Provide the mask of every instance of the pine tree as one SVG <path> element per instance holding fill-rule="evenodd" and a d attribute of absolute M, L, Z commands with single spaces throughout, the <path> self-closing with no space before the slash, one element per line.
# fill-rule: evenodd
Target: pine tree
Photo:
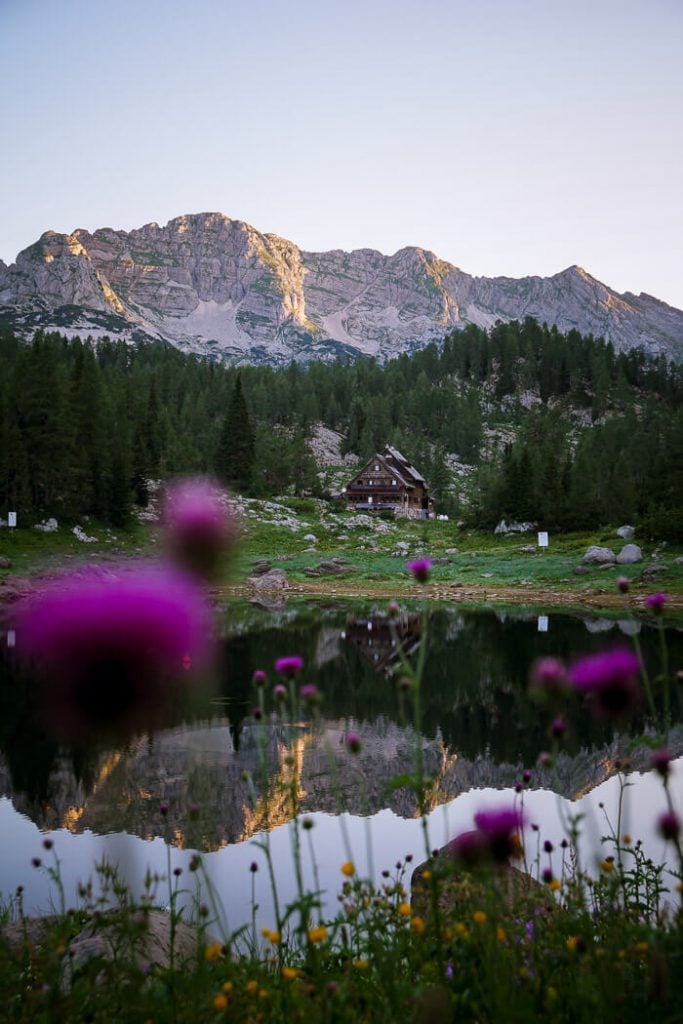
<path fill-rule="evenodd" d="M 255 450 L 254 436 L 243 391 L 241 374 L 238 374 L 231 400 L 221 430 L 214 463 L 216 473 L 223 482 L 232 486 L 241 491 L 248 491 L 251 485 Z"/>

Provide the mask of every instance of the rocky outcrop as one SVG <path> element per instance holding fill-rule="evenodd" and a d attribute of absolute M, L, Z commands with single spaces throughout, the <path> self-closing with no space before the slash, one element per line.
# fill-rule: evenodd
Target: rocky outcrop
<path fill-rule="evenodd" d="M 683 358 L 683 312 L 646 295 L 618 294 L 575 265 L 549 278 L 475 278 L 423 248 L 405 247 L 389 257 L 373 250 L 303 252 L 293 243 L 216 212 L 177 217 L 163 227 L 153 222 L 130 232 L 103 228 L 92 233 L 81 228 L 68 235 L 48 231 L 10 266 L 0 265 L 0 304 L 5 318 L 27 332 L 37 326 L 53 326 L 70 334 L 107 333 L 133 338 L 145 335 L 216 357 L 273 363 L 363 353 L 383 358 L 418 347 L 470 323 L 487 328 L 496 322 L 532 316 L 566 331 L 573 329 L 607 338 L 618 350 L 639 346 Z"/>
<path fill-rule="evenodd" d="M 595 546 L 591 546 L 587 550 L 582 559 L 582 564 L 587 565 L 611 565 L 615 563 L 615 555 L 613 550 L 607 547 Z"/>

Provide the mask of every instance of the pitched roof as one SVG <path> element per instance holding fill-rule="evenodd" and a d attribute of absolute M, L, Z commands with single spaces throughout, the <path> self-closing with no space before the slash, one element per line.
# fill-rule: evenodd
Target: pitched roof
<path fill-rule="evenodd" d="M 426 482 L 424 478 L 398 450 L 390 446 L 386 446 L 384 450 L 384 454 L 389 457 L 400 463 L 402 471 L 408 474 L 416 481 L 425 484 Z"/>

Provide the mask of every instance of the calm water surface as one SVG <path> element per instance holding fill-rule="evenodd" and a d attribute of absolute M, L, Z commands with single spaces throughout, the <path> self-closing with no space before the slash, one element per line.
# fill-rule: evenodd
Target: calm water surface
<path fill-rule="evenodd" d="M 31 857 L 42 855 L 44 832 L 53 835 L 70 901 L 101 859 L 116 863 L 133 890 L 140 893 L 147 868 L 165 875 L 169 850 L 172 864 L 185 868 L 194 850 L 203 850 L 206 869 L 219 888 L 231 929 L 250 922 L 252 881 L 262 923 L 274 922 L 261 844 L 268 834 L 283 902 L 293 896 L 291 793 L 295 790 L 299 811 L 314 823 L 303 846 L 306 883 L 314 887 L 314 867 L 334 909 L 342 861 L 352 858 L 361 872 L 376 876 L 411 852 L 416 862 L 425 858 L 425 842 L 412 793 L 389 783 L 414 764 L 417 737 L 399 686 L 401 652 L 414 661 L 423 647 L 425 654 L 421 741 L 426 771 L 435 779 L 430 797 L 429 843 L 436 848 L 470 825 L 477 809 L 509 802 L 524 766 L 533 769 L 533 781 L 524 798 L 529 819 L 541 827 L 528 838 L 533 846 L 539 834 L 559 844 L 569 814 L 584 813 L 582 845 L 586 862 L 594 863 L 618 796 L 617 760 L 630 756 L 632 765 L 626 797 L 624 830 L 642 839 L 651 855 L 661 861 L 667 853 L 653 826 L 665 803 L 659 781 L 646 772 L 649 753 L 632 741 L 649 733 L 646 721 L 636 717 L 625 736 L 591 719 L 579 704 L 569 709 L 569 737 L 553 769 L 537 768 L 537 753 L 548 747 L 548 714 L 528 698 L 527 671 L 534 658 L 546 653 L 566 658 L 630 641 L 636 630 L 652 675 L 659 671 L 659 638 L 654 628 L 625 621 L 529 613 L 466 613 L 441 607 L 431 611 L 425 628 L 418 610 L 405 607 L 393 638 L 380 608 L 337 603 L 297 605 L 269 612 L 251 608 L 227 608 L 223 617 L 224 653 L 218 690 L 165 729 L 115 745 L 93 742 L 65 749 L 49 741 L 25 693 L 13 677 L 3 635 L 0 687 L 0 830 L 3 840 L 0 893 L 5 900 L 24 884 L 29 912 L 48 911 L 52 894 L 43 871 L 30 868 Z M 324 697 L 318 713 L 300 713 L 293 722 L 279 719 L 266 687 L 265 717 L 257 723 L 251 713 L 259 698 L 250 680 L 255 668 L 270 669 L 277 656 L 300 653 L 307 663 L 303 681 L 315 682 Z M 668 630 L 667 641 L 672 666 L 683 666 L 683 634 Z M 683 755 L 678 696 L 674 695 L 674 724 L 668 740 L 674 754 Z M 683 759 L 673 771 L 674 796 L 683 810 Z M 344 739 L 351 729 L 364 741 L 360 755 L 347 754 Z M 167 817 L 159 815 L 159 801 L 170 803 Z"/>

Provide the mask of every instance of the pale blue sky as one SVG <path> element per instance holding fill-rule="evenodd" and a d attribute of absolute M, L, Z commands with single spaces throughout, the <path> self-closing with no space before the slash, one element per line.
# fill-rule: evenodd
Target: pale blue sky
<path fill-rule="evenodd" d="M 618 290 L 646 291 L 683 308 L 683 0 L 207 0 L 0 0 L 0 257 L 8 262 L 49 227 L 59 231 L 107 226 L 126 229 L 188 213 L 215 209 L 291 239 L 305 249 L 373 247 L 389 253 L 407 244 L 421 245 L 476 275 L 552 274 L 575 262 Z"/>

